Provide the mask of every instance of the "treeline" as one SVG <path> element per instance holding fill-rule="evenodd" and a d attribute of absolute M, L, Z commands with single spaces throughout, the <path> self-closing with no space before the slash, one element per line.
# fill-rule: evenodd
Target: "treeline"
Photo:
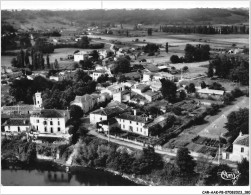
<path fill-rule="evenodd" d="M 235 82 L 239 82 L 243 85 L 249 85 L 249 63 L 248 61 L 243 59 L 240 57 L 229 57 L 225 55 L 221 56 L 217 56 L 214 60 L 210 61 L 210 63 L 208 69 L 208 77 L 218 76 L 222 78 L 229 79 Z"/>
<path fill-rule="evenodd" d="M 28 22 L 28 19 L 44 18 L 54 22 L 60 19 L 69 20 L 61 23 L 70 25 L 73 21 L 80 24 L 90 24 L 94 22 L 99 23 L 102 17 L 103 23 L 116 23 L 133 24 L 137 23 L 146 24 L 168 24 L 173 25 L 182 24 L 188 24 L 192 25 L 209 23 L 214 24 L 226 24 L 248 22 L 249 16 L 248 10 L 240 9 L 229 9 L 207 8 L 197 8 L 195 9 L 166 9 L 162 10 L 158 9 L 152 10 L 141 9 L 125 10 L 118 9 L 106 10 L 97 9 L 91 10 L 81 10 L 63 11 L 35 10 L 37 11 L 30 10 L 12 11 L 2 10 L 1 15 L 3 20 L 14 19 L 18 21 L 22 21 L 23 23 Z"/>
<path fill-rule="evenodd" d="M 205 61 L 210 59 L 210 46 L 208 45 L 200 45 L 200 44 L 195 46 L 188 44 L 187 44 L 184 50 L 185 52 L 185 56 L 183 57 L 179 57 L 176 55 L 172 55 L 170 58 L 171 63 L 176 64 L 174 63 L 191 62 L 196 62 Z"/>
<path fill-rule="evenodd" d="M 160 26 L 160 31 L 170 33 L 177 33 L 188 34 L 192 33 L 203 34 L 249 34 L 249 27 L 245 26 L 247 25 L 231 26 L 217 26 L 217 27 L 209 25 L 199 26 L 188 26 L 181 25 L 177 26 Z"/>

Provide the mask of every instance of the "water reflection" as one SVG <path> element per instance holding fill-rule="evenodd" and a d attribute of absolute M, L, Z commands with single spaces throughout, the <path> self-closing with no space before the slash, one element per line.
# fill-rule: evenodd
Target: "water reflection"
<path fill-rule="evenodd" d="M 136 184 L 119 176 L 116 176 L 108 172 L 88 168 L 78 167 L 70 168 L 70 172 L 67 172 L 63 169 L 55 170 L 55 168 L 47 170 L 43 169 L 15 170 L 3 169 L 1 175 L 2 185 L 7 186 L 12 186 L 16 185 L 21 186 L 81 186 L 79 185 L 86 186 L 135 186 Z"/>

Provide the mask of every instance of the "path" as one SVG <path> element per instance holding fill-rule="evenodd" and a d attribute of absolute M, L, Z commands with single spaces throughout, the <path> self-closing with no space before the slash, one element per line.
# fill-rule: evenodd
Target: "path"
<path fill-rule="evenodd" d="M 74 146 L 73 152 L 71 154 L 65 164 L 67 165 L 65 166 L 71 166 L 72 164 L 73 158 L 77 155 L 78 149 L 78 143 L 79 145 L 78 141 Z"/>

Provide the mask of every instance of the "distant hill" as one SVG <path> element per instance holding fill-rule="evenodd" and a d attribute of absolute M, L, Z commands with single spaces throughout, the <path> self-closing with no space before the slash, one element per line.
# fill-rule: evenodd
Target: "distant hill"
<path fill-rule="evenodd" d="M 176 25 L 182 24 L 185 25 L 220 24 L 232 24 L 249 23 L 249 16 L 248 9 L 220 9 L 212 8 L 214 9 L 197 8 L 195 9 L 171 9 L 159 10 L 161 9 L 149 10 L 143 9 L 127 10 L 123 9 L 103 10 L 98 9 L 94 10 L 75 10 L 67 11 L 69 10 L 62 11 L 40 10 L 30 10 L 12 11 L 2 10 L 1 17 L 2 22 L 10 23 L 19 28 L 25 29 L 29 28 L 42 29 L 55 27 L 56 28 L 74 28 L 74 26 L 82 26 L 86 24 L 94 24 L 92 23 L 100 24 L 102 18 L 103 24 L 111 23 L 112 24 L 116 24 L 120 23 L 133 25 L 138 24 L 159 26 L 159 24 Z"/>

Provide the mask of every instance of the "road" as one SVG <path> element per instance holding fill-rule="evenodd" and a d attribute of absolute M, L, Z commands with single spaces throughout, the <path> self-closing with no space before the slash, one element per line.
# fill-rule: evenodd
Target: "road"
<path fill-rule="evenodd" d="M 139 145 L 124 141 L 112 138 L 109 139 L 109 138 L 95 131 L 93 127 L 91 130 L 90 128 L 89 134 L 90 134 L 101 139 L 103 139 L 117 144 L 120 145 L 132 148 L 139 150 L 143 150 L 144 147 Z M 176 156 L 176 153 L 171 153 L 169 152 L 156 149 L 155 148 L 155 152 L 162 155 L 165 155 L 165 158 L 172 158 Z M 218 165 L 218 161 L 216 160 L 212 160 L 211 163 L 217 165 Z M 236 167 L 236 164 L 227 164 L 231 167 Z M 197 157 L 194 157 L 195 160 L 197 160 Z"/>

